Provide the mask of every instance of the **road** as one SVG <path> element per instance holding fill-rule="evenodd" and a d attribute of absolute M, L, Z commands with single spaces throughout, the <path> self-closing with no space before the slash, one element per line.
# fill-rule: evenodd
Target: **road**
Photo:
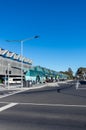
<path fill-rule="evenodd" d="M 60 84 L 60 87 L 46 87 L 34 90 L 31 90 L 25 91 L 21 93 L 17 93 L 17 94 L 6 97 L 0 99 L 0 130 L 44 130 L 70 130 L 85 130 L 86 128 L 86 90 L 76 90 L 75 86 L 75 82 L 70 82 L 72 83 L 64 84 Z"/>

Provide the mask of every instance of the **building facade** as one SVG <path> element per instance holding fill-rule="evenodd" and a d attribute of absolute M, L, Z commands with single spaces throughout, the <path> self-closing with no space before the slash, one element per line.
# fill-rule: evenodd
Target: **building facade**
<path fill-rule="evenodd" d="M 5 50 L 1 48 L 0 49 L 0 79 L 3 79 L 9 76 L 7 75 L 9 75 L 11 79 L 13 77 L 15 79 L 20 78 L 21 80 L 21 75 L 24 76 L 25 71 L 27 71 L 32 65 L 32 60 L 29 59 L 15 53 L 8 51 L 10 50 Z"/>
<path fill-rule="evenodd" d="M 12 83 L 17 83 L 22 84 L 20 83 L 24 81 L 23 80 L 35 82 L 35 83 L 38 82 L 42 82 L 40 83 L 47 81 L 47 82 L 51 82 L 62 79 L 67 79 L 67 75 L 62 74 L 57 72 L 58 71 L 51 70 L 47 68 L 39 66 L 32 66 L 32 60 L 24 57 L 13 52 L 8 51 L 10 50 L 5 50 L 1 48 L 0 49 L 0 82 L 5 82 L 5 84 L 7 79 L 7 82 Z"/>

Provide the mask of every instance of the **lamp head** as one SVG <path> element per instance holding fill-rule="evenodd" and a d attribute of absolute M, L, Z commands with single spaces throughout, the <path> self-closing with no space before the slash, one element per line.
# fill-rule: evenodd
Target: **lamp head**
<path fill-rule="evenodd" d="M 33 37 L 35 38 L 39 38 L 41 36 L 37 35 L 35 36 Z"/>

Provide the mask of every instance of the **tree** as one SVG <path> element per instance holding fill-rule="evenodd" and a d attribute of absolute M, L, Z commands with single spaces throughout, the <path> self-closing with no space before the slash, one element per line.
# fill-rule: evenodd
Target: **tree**
<path fill-rule="evenodd" d="M 70 79 L 73 79 L 73 72 L 71 68 L 69 66 L 68 71 L 68 73 L 70 77 Z"/>
<path fill-rule="evenodd" d="M 73 76 L 73 72 L 71 68 L 68 68 L 68 72 Z"/>
<path fill-rule="evenodd" d="M 68 75 L 69 79 L 73 79 L 74 77 L 73 76 L 73 72 L 71 68 L 68 68 L 68 71 L 62 72 L 64 71 L 60 71 L 60 73 L 62 73 Z"/>

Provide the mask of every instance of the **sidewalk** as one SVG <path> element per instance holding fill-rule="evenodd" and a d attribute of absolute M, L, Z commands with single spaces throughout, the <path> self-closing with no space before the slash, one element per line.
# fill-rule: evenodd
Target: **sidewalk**
<path fill-rule="evenodd" d="M 35 89 L 44 87 L 48 86 L 49 87 L 59 86 L 59 84 L 69 83 L 71 81 L 67 80 L 69 81 L 61 81 L 50 83 L 36 84 L 32 85 L 28 87 L 23 86 L 25 87 L 21 87 L 21 85 L 14 85 L 16 86 L 12 85 L 9 85 L 9 87 L 4 85 L 5 84 L 0 84 L 0 91 L 7 90 L 24 90 Z"/>
<path fill-rule="evenodd" d="M 21 89 L 21 86 L 9 86 L 9 89 L 7 85 L 5 88 L 3 84 L 0 84 L 0 98 L 6 97 L 11 95 L 15 94 L 29 90 L 33 90 L 42 88 L 46 87 L 44 88 L 48 87 L 52 88 L 50 87 L 57 87 L 58 89 L 62 89 L 67 87 L 61 87 L 60 84 L 64 84 L 70 82 L 68 81 L 58 81 L 60 82 L 48 83 L 40 84 L 36 84 L 32 86 L 28 87 L 22 87 Z"/>

